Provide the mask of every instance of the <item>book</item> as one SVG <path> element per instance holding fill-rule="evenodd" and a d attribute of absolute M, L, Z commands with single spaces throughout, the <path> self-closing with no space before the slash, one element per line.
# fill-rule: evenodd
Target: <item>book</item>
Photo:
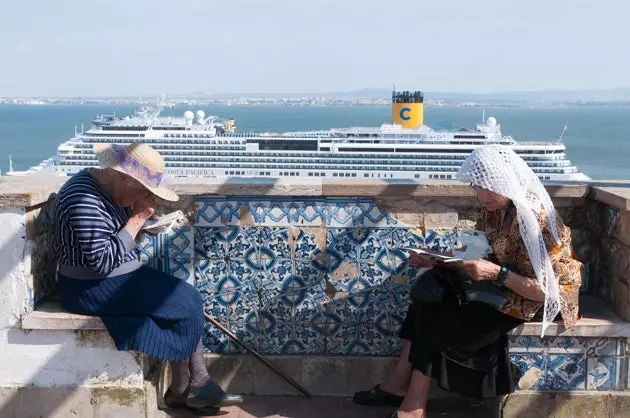
<path fill-rule="evenodd" d="M 432 252 L 427 250 L 416 248 L 400 248 L 403 250 L 414 253 L 422 259 L 423 263 L 429 265 L 433 266 L 441 264 L 456 263 L 465 261 L 461 258 L 449 256 L 441 253 Z"/>
<path fill-rule="evenodd" d="M 178 221 L 184 217 L 183 212 L 178 210 L 162 216 L 155 220 L 147 220 L 143 226 L 142 230 L 154 234 L 159 234 L 168 232 Z"/>

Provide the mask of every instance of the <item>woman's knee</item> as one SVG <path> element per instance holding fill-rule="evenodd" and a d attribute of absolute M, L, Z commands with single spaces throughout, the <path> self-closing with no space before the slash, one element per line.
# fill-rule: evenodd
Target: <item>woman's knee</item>
<path fill-rule="evenodd" d="M 188 301 L 188 305 L 192 312 L 198 313 L 203 310 L 203 300 L 199 291 L 193 286 L 186 282 L 182 281 L 181 285 L 183 294 L 185 294 L 184 299 Z"/>

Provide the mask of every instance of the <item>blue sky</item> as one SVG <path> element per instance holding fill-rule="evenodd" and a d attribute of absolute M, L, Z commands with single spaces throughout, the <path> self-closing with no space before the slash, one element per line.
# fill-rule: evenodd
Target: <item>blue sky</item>
<path fill-rule="evenodd" d="M 513 90 L 608 88 L 630 85 L 630 2 L 619 0 L 526 0 L 206 0 L 33 0 L 24 2 L 4 1 L 0 8 L 0 96 L 142 95 L 164 93 L 317 92 L 345 91 L 370 87 L 390 88 L 393 83 L 396 87 L 448 92 L 489 92 Z"/>

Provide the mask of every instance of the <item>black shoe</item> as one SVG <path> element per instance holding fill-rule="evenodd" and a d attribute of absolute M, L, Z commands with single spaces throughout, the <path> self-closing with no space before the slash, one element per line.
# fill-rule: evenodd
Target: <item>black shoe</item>
<path fill-rule="evenodd" d="M 196 408 L 196 409 L 208 407 L 223 407 L 237 405 L 243 402 L 242 396 L 227 393 L 222 390 L 220 386 L 211 380 L 203 386 L 199 387 L 189 387 L 185 403 L 190 408 Z"/>
<path fill-rule="evenodd" d="M 376 385 L 375 387 L 368 391 L 355 392 L 353 399 L 355 403 L 367 406 L 383 406 L 398 407 L 402 404 L 404 397 L 392 394 L 384 391 L 380 389 L 380 385 Z"/>
<path fill-rule="evenodd" d="M 188 394 L 188 390 L 182 394 L 178 394 L 174 392 L 169 388 L 164 395 L 164 402 L 167 407 L 171 409 L 184 409 L 192 413 L 203 415 L 218 415 L 220 408 L 215 407 L 199 408 L 191 408 L 187 406 L 186 402 L 186 398 Z"/>

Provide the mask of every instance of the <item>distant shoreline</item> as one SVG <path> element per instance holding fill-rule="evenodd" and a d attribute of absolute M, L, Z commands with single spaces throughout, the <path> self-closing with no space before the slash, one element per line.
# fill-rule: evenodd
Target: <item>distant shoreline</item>
<path fill-rule="evenodd" d="M 425 107 L 430 108 L 523 108 L 552 109 L 581 108 L 621 108 L 630 107 L 630 102 L 594 102 L 542 103 L 499 103 L 467 102 L 463 103 L 433 102 L 425 102 Z M 246 107 L 293 108 L 299 107 L 310 108 L 324 107 L 329 108 L 340 107 L 390 107 L 392 103 L 382 101 L 372 102 L 336 101 L 332 103 L 319 104 L 296 102 L 289 103 L 267 102 L 232 102 L 207 100 L 192 100 L 174 104 L 170 108 L 181 108 L 205 106 Z M 113 105 L 126 106 L 140 106 L 155 105 L 156 101 L 98 100 L 81 101 L 67 100 L 18 100 L 12 99 L 8 100 L 0 98 L 0 106 L 109 106 Z"/>

